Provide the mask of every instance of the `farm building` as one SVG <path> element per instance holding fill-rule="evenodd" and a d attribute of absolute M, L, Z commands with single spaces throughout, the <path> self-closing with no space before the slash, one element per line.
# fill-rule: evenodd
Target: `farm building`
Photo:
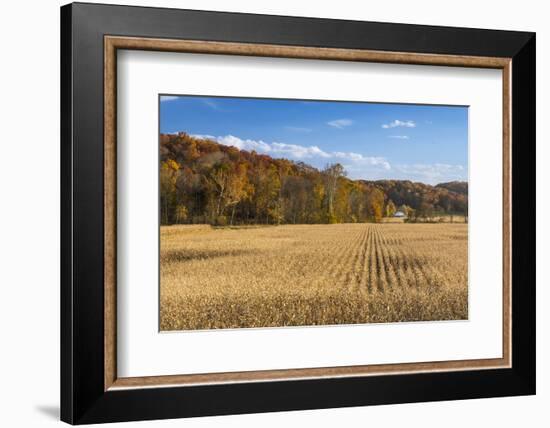
<path fill-rule="evenodd" d="M 393 217 L 400 218 L 402 218 L 406 217 L 405 213 L 404 213 L 401 211 L 396 211 Z"/>

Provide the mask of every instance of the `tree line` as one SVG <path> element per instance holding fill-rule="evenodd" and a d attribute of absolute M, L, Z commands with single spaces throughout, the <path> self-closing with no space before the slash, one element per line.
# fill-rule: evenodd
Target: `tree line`
<path fill-rule="evenodd" d="M 160 135 L 160 215 L 161 225 L 204 223 L 215 225 L 342 223 L 347 222 L 379 222 L 384 216 L 392 216 L 399 208 L 411 219 L 428 219 L 435 214 L 446 213 L 467 213 L 467 183 L 450 183 L 434 186 L 406 181 L 393 180 L 371 181 L 348 179 L 342 164 L 330 164 L 321 170 L 301 162 L 273 158 L 253 151 L 249 152 L 208 140 L 195 138 L 185 133 Z"/>

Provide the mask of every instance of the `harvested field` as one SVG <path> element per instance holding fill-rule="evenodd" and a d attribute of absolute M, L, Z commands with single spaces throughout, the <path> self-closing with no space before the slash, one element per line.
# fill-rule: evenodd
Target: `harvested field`
<path fill-rule="evenodd" d="M 208 226 L 161 226 L 161 267 L 160 310 L 161 330 L 179 330 L 320 325 L 466 319 L 468 315 L 468 277 L 467 224 L 363 224 L 292 225 L 261 227 L 212 228 Z"/>

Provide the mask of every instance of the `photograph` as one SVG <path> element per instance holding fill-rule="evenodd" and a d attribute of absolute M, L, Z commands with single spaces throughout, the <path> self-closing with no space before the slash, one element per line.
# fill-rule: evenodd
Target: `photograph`
<path fill-rule="evenodd" d="M 160 331 L 460 320 L 468 320 L 468 107 L 360 102 L 173 95 L 159 95 Z"/>
<path fill-rule="evenodd" d="M 450 17 L 434 16 L 434 5 L 362 7 L 309 11 L 291 4 L 265 7 L 153 4 L 72 3 L 27 15 L 41 32 L 40 43 L 52 36 L 52 49 L 23 49 L 35 34 L 6 46 L 21 53 L 8 89 L 18 101 L 9 102 L 17 136 L 36 122 L 34 138 L 24 140 L 36 146 L 21 164 L 21 143 L 6 157 L 10 181 L 17 176 L 11 213 L 25 221 L 6 221 L 11 253 L 22 250 L 23 262 L 15 265 L 12 289 L 29 295 L 29 287 L 17 285 L 32 270 L 38 296 L 13 298 L 6 319 L 19 321 L 14 343 L 30 342 L 15 358 L 22 361 L 50 342 L 55 348 L 50 357 L 13 371 L 48 381 L 32 385 L 31 398 L 14 406 L 9 421 L 34 426 L 64 422 L 73 425 L 126 422 L 171 423 L 169 419 L 234 421 L 245 416 L 256 426 L 296 425 L 297 418 L 318 418 L 304 425 L 351 426 L 375 415 L 384 424 L 391 417 L 408 426 L 417 418 L 408 411 L 448 414 L 449 406 L 462 406 L 457 427 L 477 422 L 477 413 L 496 415 L 495 424 L 517 427 L 527 415 L 542 416 L 537 359 L 538 244 L 537 215 L 549 210 L 536 204 L 537 182 L 537 74 L 537 46 L 546 35 L 520 6 L 507 11 L 454 9 Z M 40 305 L 29 313 L 53 312 L 52 323 L 40 322 L 40 340 L 21 340 L 21 332 L 36 330 L 36 316 L 24 318 L 18 301 Z M 16 375 L 7 385 L 26 398 L 25 383 Z M 35 233 L 20 233 L 34 227 L 48 234 L 41 250 Z M 37 80 L 25 72 L 53 60 Z M 60 290 L 53 292 L 44 282 L 49 268 Z M 33 89 L 33 105 L 20 92 L 25 84 Z M 28 109 L 46 112 L 29 120 Z"/>

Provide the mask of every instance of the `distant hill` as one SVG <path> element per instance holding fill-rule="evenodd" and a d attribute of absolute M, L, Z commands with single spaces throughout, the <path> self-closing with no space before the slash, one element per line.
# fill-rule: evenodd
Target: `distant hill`
<path fill-rule="evenodd" d="M 379 221 L 385 216 L 391 216 L 398 209 L 407 210 L 409 215 L 428 218 L 437 213 L 467 214 L 468 183 L 463 182 L 442 183 L 435 186 L 403 180 L 350 180 L 341 164 L 332 164 L 321 170 L 301 162 L 273 158 L 267 155 L 241 150 L 235 147 L 222 145 L 214 141 L 192 137 L 185 133 L 160 135 L 160 159 L 161 223 L 259 224 L 306 223 L 329 223 Z"/>
<path fill-rule="evenodd" d="M 468 184 L 467 182 L 455 181 L 451 181 L 453 182 L 441 183 L 439 184 L 435 187 L 443 188 L 454 192 L 459 194 L 468 195 Z"/>
<path fill-rule="evenodd" d="M 453 182 L 437 184 L 436 186 L 418 182 L 413 182 L 409 180 L 378 180 L 366 182 L 381 188 L 387 199 L 392 200 L 397 206 L 406 205 L 416 210 L 425 208 L 429 211 L 449 213 L 463 213 L 467 211 L 468 182 Z"/>

